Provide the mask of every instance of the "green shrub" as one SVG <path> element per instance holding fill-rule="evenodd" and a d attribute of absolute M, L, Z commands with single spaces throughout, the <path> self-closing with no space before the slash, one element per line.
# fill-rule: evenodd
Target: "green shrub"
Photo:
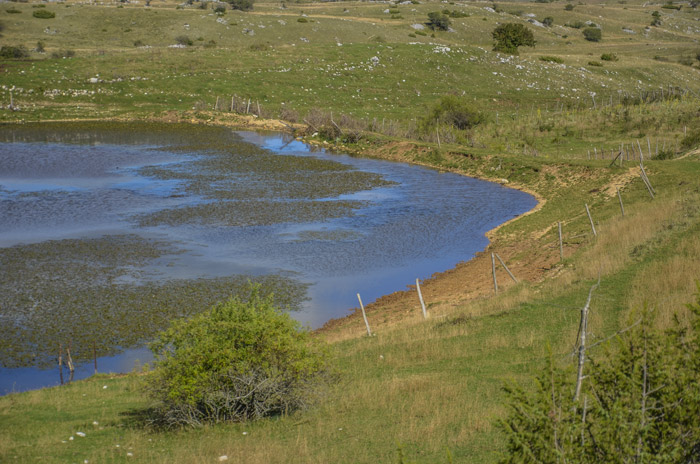
<path fill-rule="evenodd" d="M 654 160 L 668 160 L 673 159 L 675 158 L 675 154 L 673 150 L 671 149 L 667 149 L 665 150 L 660 150 L 658 154 L 653 157 Z"/>
<path fill-rule="evenodd" d="M 261 296 L 259 287 L 252 286 L 246 299 L 234 298 L 188 320 L 176 320 L 150 345 L 155 357 L 155 369 L 146 381 L 146 390 L 157 403 L 152 411 L 154 423 L 165 427 L 198 426 L 209 423 L 252 420 L 268 416 L 283 414 L 305 407 L 319 391 L 328 371 L 327 356 L 324 347 L 287 314 L 275 309 L 271 295 Z"/>
<path fill-rule="evenodd" d="M 0 49 L 0 58 L 20 59 L 27 58 L 29 54 L 28 50 L 23 46 L 2 46 Z"/>
<path fill-rule="evenodd" d="M 601 60 L 606 61 L 612 61 L 610 62 L 618 61 L 619 59 L 616 54 L 607 53 L 603 53 L 600 58 Z"/>
<path fill-rule="evenodd" d="M 176 44 L 180 45 L 189 46 L 193 45 L 193 42 L 188 36 L 184 35 L 180 35 L 176 37 L 175 36 L 175 40 Z"/>
<path fill-rule="evenodd" d="M 685 149 L 690 149 L 695 148 L 700 146 L 700 129 L 696 129 L 696 130 L 687 134 L 681 141 L 681 146 Z"/>
<path fill-rule="evenodd" d="M 409 33 L 408 36 L 412 38 L 416 38 L 417 37 L 415 33 Z"/>
<path fill-rule="evenodd" d="M 542 25 L 543 23 L 546 27 L 550 27 L 552 26 L 554 22 L 554 18 L 550 16 L 547 16 L 549 17 L 545 17 L 542 21 Z"/>
<path fill-rule="evenodd" d="M 252 51 L 260 52 L 267 51 L 270 49 L 269 45 L 265 43 L 257 43 L 249 45 L 249 49 Z"/>
<path fill-rule="evenodd" d="M 593 27 L 590 27 L 583 30 L 583 35 L 586 40 L 594 42 L 599 42 L 602 38 L 602 33 L 601 29 Z"/>
<path fill-rule="evenodd" d="M 223 5 L 218 4 L 214 9 L 214 12 L 219 15 L 222 15 L 226 13 L 226 7 Z"/>
<path fill-rule="evenodd" d="M 575 7 L 574 6 L 573 4 L 569 3 L 563 8 L 567 11 L 573 11 Z"/>
<path fill-rule="evenodd" d="M 586 24 L 582 21 L 573 21 L 575 22 L 565 24 L 565 26 L 573 28 L 579 29 L 583 28 Z"/>
<path fill-rule="evenodd" d="M 453 10 L 447 15 L 451 18 L 465 18 L 470 16 L 470 14 L 456 10 Z"/>
<path fill-rule="evenodd" d="M 430 29 L 434 31 L 436 30 L 447 31 L 450 25 L 450 20 L 448 16 L 439 12 L 429 12 L 428 15 L 428 21 L 426 24 Z"/>
<path fill-rule="evenodd" d="M 602 63 L 595 61 L 589 61 L 588 64 L 590 66 L 601 67 L 603 66 Z"/>
<path fill-rule="evenodd" d="M 138 39 L 133 42 L 134 47 L 141 47 L 145 45 L 143 41 L 139 39 Z"/>
<path fill-rule="evenodd" d="M 681 10 L 682 6 L 683 5 L 675 5 L 671 2 L 667 2 L 666 4 L 662 5 L 662 8 L 667 9 Z"/>
<path fill-rule="evenodd" d="M 252 10 L 254 5 L 254 0 L 227 0 L 233 10 L 248 11 Z"/>
<path fill-rule="evenodd" d="M 506 387 L 509 415 L 500 425 L 506 436 L 508 455 L 504 463 L 558 462 L 585 463 L 611 462 L 666 463 L 697 463 L 700 455 L 700 294 L 695 304 L 689 305 L 691 321 L 687 328 L 678 323 L 670 332 L 661 333 L 653 328 L 650 311 L 607 344 L 607 350 L 587 353 L 581 393 L 576 399 L 576 373 L 572 366 L 561 368 L 552 360 L 541 370 L 532 389 L 515 386 Z"/>
<path fill-rule="evenodd" d="M 73 50 L 67 49 L 69 50 L 62 50 L 56 51 L 51 54 L 51 57 L 55 59 L 67 58 L 71 58 L 75 56 L 75 51 Z"/>
<path fill-rule="evenodd" d="M 303 17 L 299 17 L 298 19 L 297 17 L 297 22 L 302 23 L 308 23 L 308 22 L 307 18 Z"/>
<path fill-rule="evenodd" d="M 55 18 L 55 13 L 51 11 L 47 10 L 37 10 L 32 13 L 32 16 L 36 18 L 44 19 L 48 19 Z"/>
<path fill-rule="evenodd" d="M 530 46 L 534 47 L 536 43 L 532 31 L 520 23 L 506 23 L 495 28 L 492 32 L 492 36 L 495 42 L 494 51 L 502 52 L 517 55 L 519 46 Z"/>
<path fill-rule="evenodd" d="M 560 57 L 552 56 L 541 56 L 538 58 L 542 61 L 547 62 L 551 62 L 560 64 L 564 62 L 563 61 Z"/>
<path fill-rule="evenodd" d="M 416 35 L 423 36 L 427 36 L 427 33 L 423 31 L 417 30 L 415 32 Z"/>
<path fill-rule="evenodd" d="M 423 121 L 424 130 L 433 127 L 436 123 L 449 125 L 461 130 L 469 129 L 477 125 L 483 121 L 483 115 L 475 109 L 465 100 L 453 95 L 448 95 L 441 98 L 439 102 L 433 106 Z"/>
<path fill-rule="evenodd" d="M 12 14 L 17 14 L 21 13 L 21 10 L 19 10 L 13 7 L 10 8 L 5 10 L 7 13 Z"/>
<path fill-rule="evenodd" d="M 45 44 L 42 40 L 38 41 L 36 46 L 35 51 L 39 53 L 44 53 L 45 51 Z"/>

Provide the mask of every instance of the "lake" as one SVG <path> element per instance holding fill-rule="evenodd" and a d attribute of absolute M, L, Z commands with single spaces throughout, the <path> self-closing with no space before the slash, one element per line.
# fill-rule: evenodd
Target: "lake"
<path fill-rule="evenodd" d="M 469 259 L 488 245 L 484 232 L 535 207 L 536 201 L 531 195 L 493 183 L 416 166 L 334 154 L 308 146 L 286 134 L 238 132 L 223 128 L 189 125 L 92 123 L 47 123 L 0 127 L 0 394 L 58 384 L 57 354 L 68 348 L 77 364 L 76 379 L 93 374 L 92 355 L 97 354 L 99 372 L 125 372 L 150 359 L 146 343 L 173 318 L 194 314 L 231 295 L 245 295 L 251 281 L 274 293 L 277 302 L 305 325 L 316 328 L 332 318 L 343 317 L 357 306 L 356 292 L 361 294 L 365 304 Z"/>

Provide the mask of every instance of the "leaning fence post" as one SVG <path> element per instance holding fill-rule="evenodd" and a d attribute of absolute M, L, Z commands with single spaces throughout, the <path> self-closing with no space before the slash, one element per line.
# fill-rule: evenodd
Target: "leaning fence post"
<path fill-rule="evenodd" d="M 422 295 L 419 282 L 419 279 L 416 279 L 416 285 L 417 291 L 421 306 L 424 319 L 427 319 L 427 315 L 426 308 Z"/>
<path fill-rule="evenodd" d="M 558 231 L 559 243 L 560 257 L 560 261 L 563 261 L 563 248 L 562 231 L 562 227 L 561 222 L 558 222 Z"/>
<path fill-rule="evenodd" d="M 618 197 L 621 210 L 621 213 L 624 218 L 625 214 L 623 202 L 619 188 L 615 190 L 617 190 L 617 195 Z"/>
<path fill-rule="evenodd" d="M 372 336 L 370 328 L 363 304 L 359 293 L 357 293 L 357 295 L 361 310 L 366 327 L 368 335 L 368 336 Z"/>
<path fill-rule="evenodd" d="M 496 258 L 497 258 L 503 267 L 511 278 L 515 283 L 518 283 L 518 281 L 515 277 L 511 272 L 499 255 L 496 252 L 495 254 Z"/>
<path fill-rule="evenodd" d="M 579 340 L 578 353 L 577 380 L 575 390 L 574 401 L 577 402 L 580 394 L 583 377 L 583 371 L 585 359 L 586 343 L 586 338 L 588 315 L 590 304 L 593 292 L 600 284 L 600 276 L 598 282 L 590 288 L 587 300 L 581 311 L 580 331 L 578 336 Z"/>
<path fill-rule="evenodd" d="M 497 295 L 498 292 L 498 287 L 496 274 L 495 263 L 495 258 L 494 253 L 491 253 L 492 263 L 492 271 L 494 287 L 494 290 Z"/>
<path fill-rule="evenodd" d="M 585 204 L 586 211 L 589 219 L 592 230 L 594 236 L 597 237 L 597 233 L 594 224 L 589 208 L 587 204 Z"/>

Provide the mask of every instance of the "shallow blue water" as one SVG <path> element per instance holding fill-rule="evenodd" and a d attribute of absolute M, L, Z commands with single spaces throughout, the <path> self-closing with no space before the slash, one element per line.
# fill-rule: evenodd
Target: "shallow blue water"
<path fill-rule="evenodd" d="M 361 294 L 365 304 L 388 294 L 470 258 L 488 244 L 484 233 L 500 224 L 533 208 L 537 201 L 528 194 L 493 183 L 410 165 L 357 158 L 309 149 L 306 145 L 279 134 L 240 133 L 242 139 L 282 156 L 315 157 L 351 166 L 355 170 L 376 173 L 395 184 L 322 199 L 326 201 L 361 200 L 364 206 L 343 217 L 307 222 L 238 227 L 198 224 L 173 226 L 139 227 L 130 218 L 137 214 L 195 204 L 203 199 L 182 191 L 180 181 L 140 177 L 138 167 L 193 162 L 201 154 L 153 150 L 154 145 L 72 144 L 49 142 L 0 144 L 0 247 L 63 238 L 78 238 L 127 233 L 170 241 L 185 252 L 156 262 L 144 269 L 144 278 L 157 280 L 279 273 L 309 283 L 308 300 L 293 317 L 314 328 L 330 319 L 344 316 L 357 306 L 356 292 Z M 58 384 L 58 370 L 46 371 L 34 368 L 12 369 L 0 368 L 0 394 Z M 118 356 L 98 359 L 99 371 L 130 371 L 136 359 L 146 363 L 150 358 L 144 349 L 135 346 Z M 92 364 L 80 367 L 75 379 L 92 375 Z"/>

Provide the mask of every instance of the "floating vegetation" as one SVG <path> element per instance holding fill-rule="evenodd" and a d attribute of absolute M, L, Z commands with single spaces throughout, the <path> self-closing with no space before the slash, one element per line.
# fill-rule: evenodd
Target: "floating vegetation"
<path fill-rule="evenodd" d="M 359 232 L 352 230 L 339 229 L 339 230 L 326 230 L 319 231 L 313 230 L 303 231 L 298 234 L 297 233 L 298 241 L 326 241 L 330 242 L 351 241 L 360 239 L 363 235 Z"/>
<path fill-rule="evenodd" d="M 139 226 L 157 226 L 161 225 L 176 226 L 189 224 L 204 225 L 231 226 L 241 227 L 246 226 L 268 225 L 292 222 L 311 222 L 344 217 L 350 215 L 356 210 L 366 205 L 368 202 L 356 201 L 336 201 L 332 202 L 320 201 L 252 201 L 220 201 L 191 206 L 163 210 L 153 213 L 143 215 L 138 218 Z"/>
<path fill-rule="evenodd" d="M 262 284 L 264 291 L 273 291 L 278 305 L 297 310 L 306 297 L 306 285 L 282 276 L 227 275 L 226 269 L 250 269 L 230 263 L 207 262 L 217 269 L 202 268 L 201 273 L 177 271 L 176 254 L 183 253 L 182 244 L 142 237 L 139 227 L 195 225 L 237 227 L 297 223 L 320 223 L 332 219 L 352 216 L 371 202 L 351 195 L 395 184 L 379 175 L 334 160 L 296 154 L 280 155 L 243 140 L 236 132 L 225 128 L 177 124 L 83 122 L 0 125 L 0 143 L 22 142 L 30 157 L 11 149 L 0 159 L 8 184 L 0 187 L 0 210 L 5 220 L 4 229 L 6 243 L 56 236 L 56 232 L 75 238 L 0 248 L 0 365 L 10 368 L 28 366 L 46 367 L 55 362 L 59 344 L 71 344 L 75 361 L 91 359 L 93 342 L 99 356 L 114 355 L 125 349 L 141 346 L 174 318 L 190 316 L 248 288 L 249 280 Z M 302 241 L 351 241 L 361 237 L 356 231 L 306 231 L 296 237 Z M 183 240 L 185 248 L 210 247 L 181 227 L 171 240 Z M 82 230 L 106 228 L 120 231 L 100 238 L 81 238 Z M 28 144 L 37 142 L 55 144 L 37 154 Z M 29 178 L 30 191 L 12 190 L 20 185 Z M 87 150 L 75 150 L 69 145 L 88 145 Z M 192 254 L 181 259 L 186 264 Z M 121 150 L 122 146 L 139 147 Z"/>
<path fill-rule="evenodd" d="M 114 355 L 125 349 L 141 345 L 167 326 L 171 319 L 189 316 L 206 309 L 216 302 L 247 290 L 249 281 L 260 283 L 264 291 L 274 293 L 278 306 L 296 310 L 306 296 L 306 286 L 290 279 L 278 276 L 233 276 L 216 278 L 157 281 L 142 279 L 144 266 L 153 260 L 178 251 L 164 242 L 143 239 L 133 234 L 92 239 L 51 241 L 0 249 L 0 338 L 0 364 L 5 367 L 48 366 L 55 362 L 59 344 L 72 344 L 74 360 L 81 361 L 91 359 L 93 342 L 97 345 L 98 356 Z"/>

